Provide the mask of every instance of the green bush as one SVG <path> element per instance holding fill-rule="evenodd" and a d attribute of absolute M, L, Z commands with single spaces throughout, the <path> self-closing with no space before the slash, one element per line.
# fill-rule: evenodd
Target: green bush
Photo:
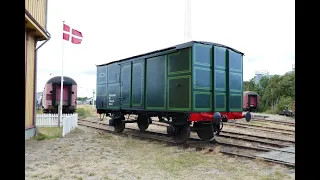
<path fill-rule="evenodd" d="M 87 109 L 88 108 L 78 107 L 76 111 L 78 114 L 78 116 L 83 117 L 83 118 L 91 116 L 92 114 L 91 110 Z"/>
<path fill-rule="evenodd" d="M 42 109 L 37 109 L 36 112 L 38 114 L 43 114 L 43 113 Z"/>
<path fill-rule="evenodd" d="M 267 107 L 262 103 L 260 103 L 257 109 L 257 112 L 265 112 L 267 109 Z"/>
<path fill-rule="evenodd" d="M 277 114 L 280 112 L 276 109 L 278 108 L 271 108 L 267 109 L 264 113 L 269 114 Z"/>
<path fill-rule="evenodd" d="M 276 107 L 278 112 L 279 112 L 286 109 L 287 108 L 289 109 L 287 110 L 292 110 L 292 105 L 293 99 L 290 97 L 281 97 L 279 101 L 279 102 Z"/>

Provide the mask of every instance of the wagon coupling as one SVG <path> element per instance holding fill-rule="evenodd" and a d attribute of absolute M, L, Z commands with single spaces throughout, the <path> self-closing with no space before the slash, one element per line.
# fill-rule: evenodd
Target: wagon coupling
<path fill-rule="evenodd" d="M 247 122 L 250 122 L 252 117 L 250 112 L 248 111 L 243 117 L 245 118 Z"/>

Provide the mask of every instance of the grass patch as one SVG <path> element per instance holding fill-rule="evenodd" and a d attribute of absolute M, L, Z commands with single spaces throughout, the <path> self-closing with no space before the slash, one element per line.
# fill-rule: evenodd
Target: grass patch
<path fill-rule="evenodd" d="M 173 153 L 173 154 L 169 156 L 164 154 L 160 154 L 160 152 L 156 158 L 155 164 L 159 167 L 157 168 L 159 168 L 167 172 L 174 174 L 179 171 L 196 166 L 200 164 L 204 165 L 208 163 L 207 159 L 203 158 L 204 156 L 199 153 L 195 152 L 183 152 L 179 153 Z"/>
<path fill-rule="evenodd" d="M 38 136 L 35 137 L 35 139 L 40 140 L 45 140 L 58 138 L 62 137 L 62 128 L 54 127 L 41 127 L 39 128 L 38 129 Z"/>
<path fill-rule="evenodd" d="M 37 109 L 36 112 L 38 114 L 43 114 L 43 113 L 42 109 Z"/>
<path fill-rule="evenodd" d="M 96 174 L 92 172 L 87 175 L 89 176 L 94 176 Z"/>
<path fill-rule="evenodd" d="M 90 117 L 94 115 L 94 108 L 93 110 L 92 106 L 84 105 L 82 106 L 78 106 L 76 112 L 77 112 L 79 117 L 83 118 Z"/>
<path fill-rule="evenodd" d="M 277 171 L 277 172 L 274 173 L 270 175 L 266 175 L 261 177 L 260 180 L 267 180 L 282 179 L 291 179 L 289 175 L 282 173 Z"/>

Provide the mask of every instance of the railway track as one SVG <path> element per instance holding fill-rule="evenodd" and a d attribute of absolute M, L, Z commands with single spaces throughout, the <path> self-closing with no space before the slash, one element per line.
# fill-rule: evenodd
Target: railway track
<path fill-rule="evenodd" d="M 286 135 L 295 135 L 295 131 L 293 130 L 284 129 L 274 128 L 266 127 L 262 126 L 258 126 L 250 124 L 231 123 L 224 123 L 224 126 L 228 126 L 239 127 L 249 129 L 253 129 L 255 130 L 268 132 L 273 133 L 278 133 Z"/>
<path fill-rule="evenodd" d="M 250 127 L 248 128 L 253 129 L 257 128 L 257 130 L 273 132 L 290 135 L 294 135 L 295 131 L 294 129 L 287 129 L 279 127 L 271 127 L 267 125 L 249 124 L 251 123 L 245 122 L 245 123 L 237 121 L 231 121 L 227 122 L 224 122 L 224 125 L 235 126 L 241 127 L 239 126 L 246 127 Z M 275 120 L 274 120 L 256 119 L 254 120 L 266 122 L 272 121 L 271 124 L 273 121 L 277 121 L 275 122 L 282 125 L 287 125 L 285 124 L 289 122 L 286 122 Z M 131 115 L 127 117 L 130 119 L 132 118 L 135 119 L 138 117 L 134 115 Z M 159 120 L 157 117 L 153 117 L 155 118 L 152 118 L 153 122 Z M 290 125 L 288 126 L 292 127 L 295 125 Z"/>
<path fill-rule="evenodd" d="M 295 141 L 293 140 L 287 140 L 279 138 L 274 138 L 263 136 L 254 135 L 250 134 L 243 133 L 239 133 L 231 131 L 222 130 L 218 137 L 221 138 L 228 139 L 226 140 L 232 139 L 241 140 L 241 141 L 253 143 L 261 145 L 261 144 L 270 146 L 280 148 L 291 146 L 295 146 Z M 152 125 L 167 127 L 169 125 L 164 123 L 159 122 L 154 119 L 152 122 Z M 134 120 L 134 118 L 132 119 L 128 116 L 128 120 L 129 119 Z M 231 123 L 223 123 L 226 124 L 233 124 Z"/>
<path fill-rule="evenodd" d="M 274 146 L 277 147 L 283 147 L 294 146 L 295 142 L 294 140 L 287 140 L 279 138 L 273 138 L 264 136 L 248 134 L 244 133 L 239 133 L 231 131 L 222 130 L 218 137 L 229 138 L 240 140 L 242 140 L 257 143 Z M 167 126 L 169 125 L 161 123 L 154 121 L 151 123 L 158 126 Z"/>
<path fill-rule="evenodd" d="M 231 125 L 239 126 L 243 126 L 256 128 L 260 128 L 272 130 L 285 132 L 294 133 L 295 133 L 295 130 L 293 129 L 286 129 L 277 127 L 273 127 L 261 125 L 253 124 L 238 122 L 226 122 L 228 123 L 223 123 L 229 125 L 233 126 Z"/>
<path fill-rule="evenodd" d="M 295 127 L 295 123 L 293 122 L 289 122 L 277 120 L 270 120 L 257 118 L 253 118 L 251 121 L 261 122 L 270 123 L 278 124 L 283 125 Z"/>
<path fill-rule="evenodd" d="M 219 141 L 215 140 L 207 141 L 202 141 L 196 138 L 191 137 L 186 144 L 182 145 L 184 147 L 189 147 L 194 148 L 198 150 L 202 150 L 205 149 L 209 151 L 214 151 L 219 146 L 219 152 L 224 154 L 249 158 L 253 159 L 257 159 L 257 158 L 265 160 L 265 161 L 280 164 L 291 167 L 295 167 L 295 163 L 281 161 L 269 158 L 262 158 L 255 155 L 256 154 L 264 152 L 269 152 L 271 147 L 255 147 L 242 145 Z M 157 132 L 149 131 L 141 132 L 137 129 L 126 127 L 125 131 L 117 134 L 140 138 L 141 139 L 145 139 L 159 141 L 167 143 L 171 145 L 176 145 L 166 133 Z M 113 127 L 110 127 L 108 124 L 97 121 L 79 120 L 78 124 L 80 125 L 102 130 L 113 133 Z"/>
<path fill-rule="evenodd" d="M 275 147 L 281 148 L 283 147 L 294 146 L 295 142 L 294 140 L 286 140 L 278 138 L 274 138 L 263 136 L 254 135 L 241 133 L 238 133 L 230 131 L 222 130 L 222 133 L 220 133 L 219 137 L 231 139 L 235 139 L 244 141 L 252 143 L 257 143 Z M 279 133 L 288 135 L 293 136 L 295 131 L 286 129 L 280 128 L 270 127 L 250 124 L 237 122 L 236 123 L 228 122 L 223 124 L 225 125 L 247 127 L 257 130 L 262 131 L 268 131 L 274 133 Z M 153 119 L 152 124 L 155 125 L 167 127 L 168 125 L 169 124 L 162 123 L 158 121 L 157 122 L 158 118 L 151 118 Z M 129 120 L 136 120 L 137 116 L 132 115 L 128 115 L 127 118 Z"/>

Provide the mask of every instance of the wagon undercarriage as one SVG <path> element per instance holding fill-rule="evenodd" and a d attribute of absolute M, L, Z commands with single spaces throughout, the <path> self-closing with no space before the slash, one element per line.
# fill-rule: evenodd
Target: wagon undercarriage
<path fill-rule="evenodd" d="M 138 118 L 134 119 L 126 119 L 124 115 L 128 113 L 113 112 L 109 113 L 107 111 L 106 115 L 108 115 L 112 118 L 109 121 L 109 125 L 114 127 L 114 132 L 118 133 L 122 132 L 125 128 L 125 123 L 137 123 L 139 129 L 142 132 L 146 130 L 152 122 L 151 117 L 158 117 L 159 122 L 168 124 L 167 129 L 167 134 L 172 137 L 172 140 L 176 143 L 181 144 L 186 142 L 189 138 L 191 132 L 196 132 L 200 139 L 205 141 L 213 139 L 215 135 L 219 135 L 219 134 L 223 127 L 223 122 L 222 117 L 219 113 L 215 113 L 211 121 L 195 121 L 191 122 L 187 113 L 180 113 L 176 114 L 172 113 L 167 113 L 165 117 L 164 114 L 152 115 L 145 113 L 136 114 Z"/>

